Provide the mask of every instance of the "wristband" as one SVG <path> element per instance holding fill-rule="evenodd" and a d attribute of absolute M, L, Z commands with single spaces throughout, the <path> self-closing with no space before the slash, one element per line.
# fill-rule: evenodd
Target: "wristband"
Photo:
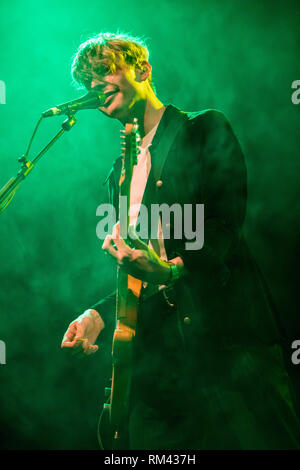
<path fill-rule="evenodd" d="M 168 262 L 168 263 L 170 267 L 170 277 L 167 284 L 175 282 L 180 276 L 180 272 L 178 267 L 175 263 L 171 262 Z"/>

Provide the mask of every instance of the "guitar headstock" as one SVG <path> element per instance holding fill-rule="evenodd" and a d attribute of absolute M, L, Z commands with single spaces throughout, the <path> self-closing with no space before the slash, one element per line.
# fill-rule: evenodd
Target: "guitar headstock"
<path fill-rule="evenodd" d="M 120 190 L 120 194 L 129 196 L 128 192 L 128 188 L 130 188 L 130 184 L 132 176 L 133 168 L 137 163 L 137 157 L 140 151 L 139 148 L 140 141 L 140 137 L 138 133 L 138 123 L 136 118 L 134 118 L 133 123 L 129 123 L 125 125 L 125 130 L 121 130 L 121 145 L 122 155 L 121 153 L 122 161 L 122 168 L 121 175 L 119 183 Z"/>

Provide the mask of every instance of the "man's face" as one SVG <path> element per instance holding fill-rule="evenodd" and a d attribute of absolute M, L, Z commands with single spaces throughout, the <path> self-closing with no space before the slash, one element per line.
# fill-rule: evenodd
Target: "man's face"
<path fill-rule="evenodd" d="M 117 70 L 115 74 L 107 75 L 100 77 L 94 78 L 91 83 L 90 88 L 95 90 L 99 89 L 105 93 L 107 97 L 104 105 L 98 108 L 103 113 L 109 117 L 124 120 L 129 113 L 133 105 L 141 98 L 143 82 L 137 81 L 137 71 L 132 67 L 127 67 L 127 69 Z"/>

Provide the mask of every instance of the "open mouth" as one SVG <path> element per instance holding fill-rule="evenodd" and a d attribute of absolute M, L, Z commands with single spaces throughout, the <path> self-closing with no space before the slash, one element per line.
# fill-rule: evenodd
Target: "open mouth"
<path fill-rule="evenodd" d="M 108 95 L 104 103 L 105 105 L 112 100 L 114 96 L 117 92 L 110 92 L 106 94 Z"/>

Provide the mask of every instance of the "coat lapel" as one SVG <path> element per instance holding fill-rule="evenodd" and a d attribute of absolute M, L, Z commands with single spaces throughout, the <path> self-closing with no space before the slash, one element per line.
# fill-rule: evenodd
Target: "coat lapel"
<path fill-rule="evenodd" d="M 156 201 L 156 190 L 158 187 L 157 182 L 160 178 L 170 149 L 176 135 L 180 127 L 187 118 L 187 114 L 181 111 L 172 105 L 168 105 L 161 119 L 154 137 L 150 148 L 151 160 L 151 168 L 144 193 L 142 202 L 147 208 L 149 213 L 151 203 Z M 108 181 L 109 185 L 110 201 L 114 206 L 118 217 L 118 196 L 119 188 L 118 188 L 121 169 L 122 164 L 120 156 L 114 162 L 111 169 L 103 183 L 104 186 Z"/>

